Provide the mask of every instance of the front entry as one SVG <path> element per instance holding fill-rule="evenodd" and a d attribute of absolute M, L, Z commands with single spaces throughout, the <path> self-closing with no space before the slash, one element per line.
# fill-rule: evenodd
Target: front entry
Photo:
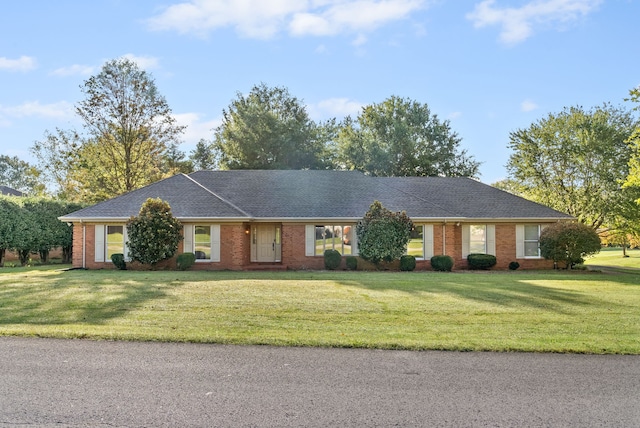
<path fill-rule="evenodd" d="M 281 262 L 281 227 L 278 225 L 257 225 L 252 228 L 252 262 L 259 262 L 263 263 L 268 262 Z"/>

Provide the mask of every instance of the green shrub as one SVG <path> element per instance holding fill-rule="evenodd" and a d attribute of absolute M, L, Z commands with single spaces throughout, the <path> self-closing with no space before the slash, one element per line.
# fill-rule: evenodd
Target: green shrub
<path fill-rule="evenodd" d="M 126 265 L 124 257 L 124 255 L 120 253 L 116 253 L 111 256 L 111 260 L 114 265 L 119 269 L 122 270 L 126 270 Z"/>
<path fill-rule="evenodd" d="M 194 253 L 188 252 L 186 252 L 179 255 L 178 256 L 176 261 L 178 269 L 183 271 L 188 269 L 195 263 L 196 257 Z"/>
<path fill-rule="evenodd" d="M 511 270 L 517 270 L 520 266 L 519 262 L 513 261 L 509 263 L 508 268 Z"/>
<path fill-rule="evenodd" d="M 494 255 L 473 253 L 475 254 L 469 254 L 467 258 L 468 264 L 470 269 L 486 270 L 492 267 L 496 264 L 497 260 Z"/>
<path fill-rule="evenodd" d="M 571 268 L 583 262 L 585 257 L 596 253 L 600 251 L 601 245 L 600 239 L 595 230 L 581 223 L 556 223 L 545 228 L 540 235 L 539 242 L 541 255 L 546 259 L 553 260 L 555 266 L 559 262 L 563 262 L 567 269 Z"/>
<path fill-rule="evenodd" d="M 452 257 L 447 255 L 438 255 L 434 256 L 430 259 L 431 263 L 432 269 L 436 271 L 449 272 L 453 269 L 454 261 Z"/>
<path fill-rule="evenodd" d="M 347 269 L 350 270 L 357 270 L 358 261 L 357 257 L 353 256 L 347 256 L 345 259 Z"/>
<path fill-rule="evenodd" d="M 414 256 L 410 255 L 403 255 L 400 259 L 400 270 L 403 271 L 411 271 L 415 270 L 416 266 L 416 260 Z"/>
<path fill-rule="evenodd" d="M 336 250 L 329 249 L 324 252 L 324 264 L 326 269 L 330 270 L 334 270 L 338 268 L 341 262 L 341 253 Z"/>
<path fill-rule="evenodd" d="M 413 223 L 405 212 L 393 212 L 382 206 L 379 201 L 375 201 L 356 226 L 356 232 L 358 241 L 359 255 L 363 260 L 369 261 L 380 267 L 381 262 L 389 263 L 399 259 L 406 251 L 413 227 Z"/>
<path fill-rule="evenodd" d="M 168 203 L 159 199 L 148 198 L 143 204 L 137 217 L 131 217 L 127 224 L 129 256 L 132 260 L 155 267 L 158 262 L 171 258 L 177 251 L 179 242 L 183 239 L 182 234 L 183 225 L 172 215 L 171 208 Z"/>

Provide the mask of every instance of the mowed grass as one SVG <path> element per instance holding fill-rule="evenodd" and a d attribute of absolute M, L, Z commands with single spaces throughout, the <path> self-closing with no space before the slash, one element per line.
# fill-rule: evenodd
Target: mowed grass
<path fill-rule="evenodd" d="M 633 273 L 541 271 L 439 273 L 431 272 L 220 272 L 61 271 L 54 267 L 0 269 L 0 335 L 8 335 L 125 340 L 166 341 L 295 346 L 356 347 L 388 349 L 563 352 L 640 354 L 640 275 Z"/>
<path fill-rule="evenodd" d="M 635 269 L 640 270 L 640 249 L 627 249 L 626 253 L 627 257 L 624 257 L 622 248 L 617 248 L 604 248 L 596 255 L 587 259 L 584 265 L 593 267 L 600 266 L 617 270 L 625 270 L 629 271 Z"/>

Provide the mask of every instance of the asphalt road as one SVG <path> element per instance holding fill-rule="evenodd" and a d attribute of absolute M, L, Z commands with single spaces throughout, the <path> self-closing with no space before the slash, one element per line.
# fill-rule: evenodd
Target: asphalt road
<path fill-rule="evenodd" d="M 606 356 L 549 354 L 424 352 L 297 348 L 247 347 L 211 345 L 77 341 L 41 339 L 0 338 L 0 426 L 81 427 L 198 427 L 315 427 L 441 427 L 640 427 L 640 356 Z"/>

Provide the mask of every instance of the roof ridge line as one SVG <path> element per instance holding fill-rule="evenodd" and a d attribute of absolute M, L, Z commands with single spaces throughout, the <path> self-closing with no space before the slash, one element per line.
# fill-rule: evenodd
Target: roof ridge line
<path fill-rule="evenodd" d="M 250 218 L 253 218 L 253 216 L 242 209 L 231 202 L 222 197 L 206 187 L 194 179 L 189 175 L 182 173 L 184 176 L 203 189 L 223 202 Z"/>

